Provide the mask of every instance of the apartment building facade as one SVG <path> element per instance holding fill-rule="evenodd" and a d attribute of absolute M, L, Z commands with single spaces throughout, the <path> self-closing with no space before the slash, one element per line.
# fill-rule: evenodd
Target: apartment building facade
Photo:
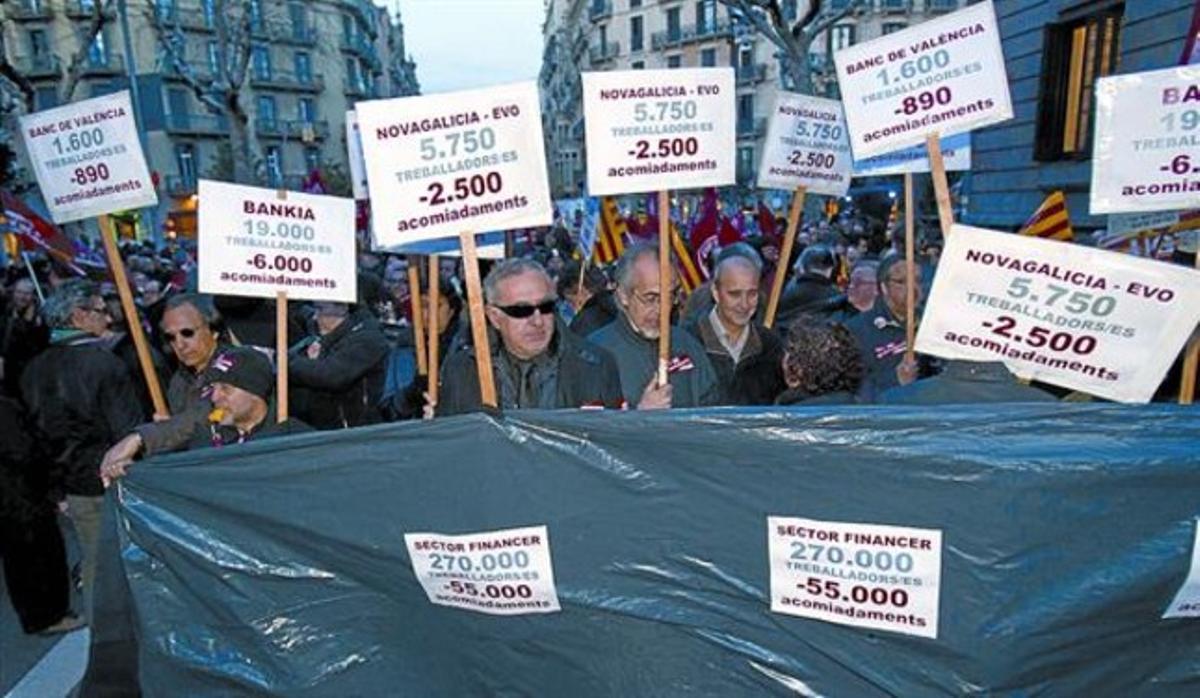
<path fill-rule="evenodd" d="M 219 14 L 222 7 L 248 12 L 249 44 L 248 72 L 241 97 L 261 149 L 260 185 L 297 188 L 311 170 L 347 172 L 344 115 L 358 100 L 417 94 L 415 66 L 406 53 L 401 19 L 366 0 L 229 0 L 223 5 L 213 0 L 147 0 L 126 3 L 132 57 L 127 56 L 116 2 L 108 3 L 109 20 L 87 48 L 81 80 L 70 99 L 74 101 L 130 87 L 129 72 L 136 72 L 147 157 L 158 181 L 160 205 L 156 218 L 170 230 L 186 236 L 195 230 L 195 185 L 201 177 L 228 178 L 228 118 L 199 100 L 184 73 L 204 80 L 216 74 L 223 55 L 217 34 L 235 13 Z M 31 81 L 36 91 L 35 109 L 53 108 L 62 100 L 63 68 L 80 49 L 81 37 L 92 18 L 96 0 L 17 0 L 0 5 L 9 62 Z M 162 31 L 169 37 L 170 51 L 163 46 Z M 182 56 L 182 68 L 171 54 Z"/>
<path fill-rule="evenodd" d="M 737 175 L 739 184 L 752 185 L 766 130 L 766 118 L 781 83 L 775 46 L 718 0 L 547 0 L 541 80 L 545 126 L 552 191 L 555 197 L 583 196 L 585 185 L 585 157 L 579 74 L 587 71 L 732 66 L 736 76 L 737 124 Z M 853 10 L 811 43 L 809 59 L 814 76 L 814 91 L 820 94 L 837 95 L 831 55 L 838 50 L 949 12 L 965 4 L 964 0 L 826 0 L 834 12 L 856 3 Z M 782 0 L 780 4 L 784 16 L 792 22 L 808 8 L 804 0 Z"/>

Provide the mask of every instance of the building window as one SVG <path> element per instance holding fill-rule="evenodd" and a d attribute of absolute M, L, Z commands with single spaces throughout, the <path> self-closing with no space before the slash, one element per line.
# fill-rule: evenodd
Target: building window
<path fill-rule="evenodd" d="M 829 51 L 831 54 L 845 48 L 852 46 L 855 42 L 855 25 L 836 25 L 829 30 Z"/>
<path fill-rule="evenodd" d="M 353 18 L 347 14 L 343 14 L 342 19 L 343 37 L 347 43 L 352 43 L 355 36 L 355 27 Z"/>
<path fill-rule="evenodd" d="M 636 9 L 642 7 L 642 0 L 630 0 L 630 9 Z"/>
<path fill-rule="evenodd" d="M 215 0 L 202 0 L 201 7 L 205 27 L 210 28 L 214 28 L 215 22 Z"/>
<path fill-rule="evenodd" d="M 207 52 L 209 68 L 212 75 L 216 76 L 220 74 L 220 51 L 218 42 L 214 41 L 209 41 L 207 45 Z"/>
<path fill-rule="evenodd" d="M 38 29 L 29 32 L 29 43 L 31 52 L 35 65 L 39 65 L 50 55 L 50 51 L 46 33 L 44 30 Z"/>
<path fill-rule="evenodd" d="M 882 30 L 883 36 L 907 29 L 907 25 L 905 23 L 889 22 L 882 25 Z"/>
<path fill-rule="evenodd" d="M 666 10 L 667 30 L 668 39 L 672 41 L 677 41 L 681 39 L 680 7 L 674 7 Z"/>
<path fill-rule="evenodd" d="M 748 48 L 743 48 L 739 51 L 738 66 L 742 68 L 750 68 L 754 63 L 753 49 L 746 47 Z"/>
<path fill-rule="evenodd" d="M 704 35 L 716 30 L 716 0 L 702 0 L 696 3 L 696 31 L 697 35 Z"/>
<path fill-rule="evenodd" d="M 88 51 L 88 61 L 91 66 L 106 66 L 109 61 L 109 55 L 104 31 L 97 33 Z"/>
<path fill-rule="evenodd" d="M 642 51 L 644 47 L 644 21 L 642 16 L 630 17 L 630 52 Z"/>
<path fill-rule="evenodd" d="M 40 111 L 58 106 L 58 87 L 38 87 L 35 92 L 35 101 L 36 109 Z"/>
<path fill-rule="evenodd" d="M 308 53 L 298 52 L 294 56 L 294 64 L 297 80 L 303 83 L 312 83 L 312 64 L 311 57 Z"/>
<path fill-rule="evenodd" d="M 745 94 L 738 97 L 738 112 L 737 116 L 740 126 L 738 131 L 751 131 L 754 118 L 754 94 Z"/>
<path fill-rule="evenodd" d="M 1044 30 L 1044 47 L 1036 133 L 1035 160 L 1050 161 L 1087 156 L 1090 152 L 1094 100 L 1093 93 L 1096 79 L 1116 72 L 1119 59 L 1123 5 L 1117 5 L 1076 19 L 1046 26 Z"/>
<path fill-rule="evenodd" d="M 166 21 L 172 21 L 176 19 L 176 6 L 174 0 L 155 0 L 155 8 L 158 19 Z"/>
<path fill-rule="evenodd" d="M 293 35 L 298 38 L 305 38 L 308 25 L 305 10 L 303 5 L 297 2 L 293 2 L 288 5 L 289 15 L 293 30 Z"/>
<path fill-rule="evenodd" d="M 359 74 L 357 61 L 353 58 L 346 58 L 346 83 L 351 89 L 358 90 L 362 90 L 362 82 Z"/>
<path fill-rule="evenodd" d="M 257 107 L 257 114 L 260 121 L 269 128 L 273 128 L 276 121 L 276 102 L 274 96 L 258 96 L 256 101 Z"/>
<path fill-rule="evenodd" d="M 269 48 L 267 46 L 259 45 L 252 48 L 252 63 L 255 77 L 259 79 L 268 80 L 272 77 L 272 73 Z"/>
<path fill-rule="evenodd" d="M 631 69 L 636 70 L 641 70 L 645 68 L 645 61 L 633 61 L 631 64 Z"/>
<path fill-rule="evenodd" d="M 262 0 L 250 0 L 249 9 L 250 7 L 250 22 L 251 30 L 257 32 L 261 32 L 263 28 L 263 21 Z"/>
<path fill-rule="evenodd" d="M 195 188 L 197 177 L 195 145 L 190 144 L 177 144 L 175 148 L 176 154 L 177 166 L 181 182 L 184 188 L 189 189 Z"/>
<path fill-rule="evenodd" d="M 680 68 L 682 64 L 682 56 L 677 54 L 678 55 L 667 56 L 667 68 Z"/>
<path fill-rule="evenodd" d="M 275 187 L 281 187 L 283 184 L 283 169 L 282 154 L 279 146 L 268 146 L 265 150 L 264 154 L 268 180 L 268 186 Z"/>
<path fill-rule="evenodd" d="M 708 48 L 702 50 L 700 55 L 702 67 L 716 67 L 716 48 Z"/>
<path fill-rule="evenodd" d="M 737 176 L 738 180 L 744 182 L 753 178 L 755 170 L 755 150 L 753 146 L 738 147 L 737 170 Z"/>
<path fill-rule="evenodd" d="M 304 149 L 305 166 L 308 173 L 319 170 L 321 162 L 320 150 L 315 147 L 308 147 Z"/>
<path fill-rule="evenodd" d="M 297 105 L 299 121 L 309 124 L 316 122 L 316 110 L 315 101 L 311 98 L 303 97 L 298 99 Z"/>

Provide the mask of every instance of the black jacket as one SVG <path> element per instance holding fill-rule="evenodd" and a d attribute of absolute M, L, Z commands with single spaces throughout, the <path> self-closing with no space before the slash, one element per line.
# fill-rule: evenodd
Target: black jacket
<path fill-rule="evenodd" d="M 136 429 L 142 440 L 142 454 L 147 457 L 160 452 L 170 452 L 184 448 L 197 427 L 206 424 L 212 405 L 209 398 L 210 386 L 204 380 L 208 365 L 198 372 L 180 364 L 170 378 L 165 396 L 171 415 L 170 419 L 160 422 L 146 422 Z M 218 344 L 209 360 L 221 355 L 228 346 Z"/>
<path fill-rule="evenodd" d="M 788 282 L 781 296 L 778 310 L 776 326 L 785 328 L 802 314 L 813 314 L 825 317 L 829 317 L 843 310 L 848 303 L 846 297 L 834 284 L 832 280 L 816 273 L 803 273 Z"/>
<path fill-rule="evenodd" d="M 153 403 L 137 353 L 135 344 L 130 335 L 124 332 L 118 332 L 104 340 L 107 347 L 125 366 L 136 391 L 141 405 L 144 419 L 150 419 L 154 412 Z M 159 381 L 160 388 L 165 388 L 168 384 L 170 374 L 167 369 L 166 361 L 163 355 L 150 343 L 148 349 L 154 369 Z"/>
<path fill-rule="evenodd" d="M 569 325 L 571 331 L 575 332 L 580 337 L 585 338 L 615 320 L 619 313 L 614 296 L 612 291 L 605 290 L 593 295 L 580 309 Z"/>
<path fill-rule="evenodd" d="M 33 359 L 49 345 L 50 332 L 38 314 L 32 320 L 26 320 L 22 317 L 10 313 L 0 318 L 0 356 L 4 361 L 4 377 L 3 382 L 4 390 L 11 398 L 20 394 L 19 380 L 24 369 Z"/>
<path fill-rule="evenodd" d="M 555 327 L 554 336 L 546 353 L 530 362 L 518 362 L 503 349 L 498 334 L 489 330 L 496 395 L 501 409 L 541 408 L 552 409 L 590 407 L 619 408 L 623 406 L 620 381 L 616 363 L 606 351 L 574 334 L 560 322 Z M 437 414 L 450 415 L 482 409 L 474 345 L 461 345 L 447 359 L 443 366 Z M 527 386 L 522 397 L 521 383 Z"/>
<path fill-rule="evenodd" d="M 389 345 L 376 320 L 366 311 L 361 309 L 352 313 L 331 333 L 319 338 L 321 348 L 317 359 L 308 358 L 303 347 L 293 350 L 289 358 L 289 378 L 296 391 L 292 407 L 299 418 L 318 429 L 346 428 L 376 423 L 382 420 L 380 405 L 386 374 L 386 361 Z"/>
<path fill-rule="evenodd" d="M 996 403 L 1001 402 L 1043 402 L 1056 401 L 1055 397 L 1049 393 L 1033 386 L 1021 384 L 1002 362 L 948 361 L 939 375 L 887 390 L 877 399 L 880 404 L 916 404 L 920 405 Z"/>
<path fill-rule="evenodd" d="M 197 426 L 188 445 L 189 451 L 213 447 L 217 448 L 277 437 L 310 432 L 314 431 L 312 427 L 300 420 L 291 417 L 282 423 L 277 422 L 274 410 L 270 410 L 265 420 L 245 435 L 239 434 L 236 428 L 206 423 Z"/>
<path fill-rule="evenodd" d="M 721 343 L 709 316 L 704 315 L 683 327 L 701 342 L 717 375 L 721 394 L 720 405 L 770 405 L 786 387 L 782 371 L 783 344 L 774 332 L 757 323 L 753 323 L 739 362 L 735 365 L 732 357 Z"/>
<path fill-rule="evenodd" d="M 99 475 L 99 467 L 103 456 L 109 447 L 139 424 L 141 413 L 135 390 L 121 361 L 99 345 L 96 337 L 74 335 L 55 342 L 29 364 L 21 378 L 22 395 L 33 422 L 53 461 L 50 465 L 50 485 L 54 495 L 103 496 L 103 488 Z"/>

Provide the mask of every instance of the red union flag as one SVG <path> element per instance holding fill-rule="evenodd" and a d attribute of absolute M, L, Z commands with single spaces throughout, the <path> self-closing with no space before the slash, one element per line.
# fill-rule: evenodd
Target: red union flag
<path fill-rule="evenodd" d="M 20 199 L 6 190 L 0 189 L 0 207 L 7 222 L 7 228 L 21 239 L 23 247 L 28 250 L 42 250 L 59 262 L 68 266 L 81 276 L 85 273 L 75 264 L 75 247 L 63 232 L 52 223 L 46 220 L 33 211 Z"/>

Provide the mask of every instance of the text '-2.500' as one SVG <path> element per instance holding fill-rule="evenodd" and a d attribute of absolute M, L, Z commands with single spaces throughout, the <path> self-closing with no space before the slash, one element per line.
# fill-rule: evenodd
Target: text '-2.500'
<path fill-rule="evenodd" d="M 499 171 L 473 175 L 455 178 L 452 182 L 433 182 L 428 185 L 425 194 L 417 200 L 432 206 L 436 206 L 473 198 L 479 198 L 492 194 L 499 194 L 503 188 L 503 179 Z"/>

